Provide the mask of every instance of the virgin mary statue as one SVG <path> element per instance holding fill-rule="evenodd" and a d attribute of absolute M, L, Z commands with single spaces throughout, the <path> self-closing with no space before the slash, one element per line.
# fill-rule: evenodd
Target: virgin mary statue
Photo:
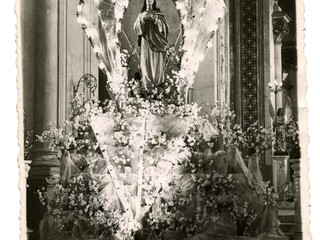
<path fill-rule="evenodd" d="M 156 0 L 145 0 L 144 5 L 141 12 L 138 16 L 134 24 L 134 29 L 136 33 L 139 37 L 139 45 L 141 48 L 140 65 L 142 77 L 142 85 L 144 90 L 149 90 L 160 86 L 160 88 L 165 81 L 164 71 L 165 67 L 165 52 L 168 46 L 167 35 L 168 37 L 168 25 L 163 14 L 161 14 L 160 9 L 156 7 Z"/>

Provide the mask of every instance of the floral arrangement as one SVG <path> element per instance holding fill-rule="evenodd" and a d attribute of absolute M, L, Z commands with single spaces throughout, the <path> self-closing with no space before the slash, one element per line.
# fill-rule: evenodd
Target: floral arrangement
<path fill-rule="evenodd" d="M 249 126 L 244 133 L 243 143 L 243 147 L 246 152 L 250 155 L 255 154 L 259 154 L 269 149 L 271 149 L 273 140 L 272 130 L 271 129 L 267 129 L 263 127 L 258 125 L 258 122 L 255 122 L 255 123 Z"/>
<path fill-rule="evenodd" d="M 212 174 L 207 174 L 200 176 L 193 175 L 194 180 L 197 184 L 197 188 L 200 192 L 200 196 L 202 200 L 203 204 L 209 208 L 214 208 L 219 211 L 223 209 L 227 209 L 231 207 L 233 200 L 234 195 L 233 191 L 236 187 L 238 182 L 232 179 L 232 173 L 225 176 L 214 172 L 210 173 Z"/>
<path fill-rule="evenodd" d="M 130 50 L 130 51 L 126 49 L 122 49 L 120 53 L 120 58 L 121 66 L 125 68 L 129 68 L 129 66 L 130 62 L 136 60 L 138 58 L 139 52 L 137 48 L 136 47 L 132 47 Z"/>
<path fill-rule="evenodd" d="M 185 88 L 189 87 L 192 85 L 194 77 L 195 77 L 195 73 L 192 69 L 184 67 L 177 71 L 172 70 L 173 77 L 174 81 L 178 87 L 178 89 L 182 91 Z"/>
<path fill-rule="evenodd" d="M 40 136 L 37 136 L 38 140 L 38 141 L 47 143 L 49 150 L 53 151 L 58 149 L 62 151 L 67 150 L 75 149 L 77 146 L 74 135 L 69 134 L 65 134 L 65 132 L 62 128 L 58 128 L 58 127 L 52 124 L 50 124 L 48 129 L 43 132 Z"/>
<path fill-rule="evenodd" d="M 289 152 L 299 149 L 299 132 L 298 125 L 294 120 L 292 116 L 291 117 L 287 123 L 286 124 L 286 135 L 285 133 L 286 139 L 286 143 L 287 149 Z"/>
<path fill-rule="evenodd" d="M 294 188 L 294 183 L 290 181 L 279 193 L 279 202 L 294 202 L 295 195 Z"/>
<path fill-rule="evenodd" d="M 212 220 L 202 212 L 200 208 L 199 208 L 193 213 L 192 217 L 186 217 L 182 212 L 178 210 L 174 207 L 170 207 L 170 211 L 163 211 L 156 215 L 151 213 L 147 215 L 146 224 L 149 225 L 150 229 L 156 232 L 160 232 L 164 230 L 171 231 L 183 232 L 186 236 L 191 237 L 196 234 L 202 232 L 207 224 Z"/>
<path fill-rule="evenodd" d="M 176 50 L 173 44 L 166 49 L 166 62 L 165 64 L 166 68 L 173 67 L 180 67 L 181 63 L 181 57 L 182 53 L 180 49 L 179 49 L 178 53 Z"/>
<path fill-rule="evenodd" d="M 250 208 L 250 204 L 248 202 L 238 199 L 240 198 L 235 197 L 233 202 L 233 206 L 231 208 L 231 212 L 230 212 L 233 219 L 236 222 L 237 226 L 237 235 L 239 236 L 243 235 L 246 228 L 250 227 L 257 217 L 257 213 L 254 210 Z"/>
<path fill-rule="evenodd" d="M 140 97 L 141 95 L 141 84 L 140 80 L 133 78 L 126 80 L 126 87 L 128 90 L 128 97 Z"/>
<path fill-rule="evenodd" d="M 122 218 L 121 214 L 116 207 L 112 207 L 108 197 L 100 192 L 101 185 L 96 180 L 92 179 L 87 175 L 79 175 L 68 180 L 66 186 L 63 186 L 60 181 L 59 176 L 55 176 L 47 181 L 53 186 L 53 199 L 49 198 L 46 192 L 38 190 L 40 202 L 47 207 L 49 211 L 53 216 L 58 227 L 61 232 L 72 234 L 81 239 L 85 238 L 90 239 L 105 236 L 110 236 L 114 234 L 118 231 Z M 80 237 L 77 235 L 77 227 L 82 229 Z"/>
<path fill-rule="evenodd" d="M 208 114 L 215 127 L 220 130 L 221 145 L 227 147 L 241 147 L 243 143 L 244 134 L 242 129 L 240 125 L 235 123 L 235 116 L 234 112 L 230 110 L 229 106 L 226 104 L 222 106 L 221 105 L 217 103 L 211 110 L 210 114 Z"/>
<path fill-rule="evenodd" d="M 83 94 L 75 94 L 71 102 L 71 106 L 70 110 L 71 118 L 67 121 L 63 127 L 59 127 L 52 124 L 50 124 L 48 129 L 43 132 L 42 134 L 37 136 L 38 141 L 47 143 L 49 150 L 69 151 L 84 152 L 88 150 L 96 150 L 98 146 L 95 140 L 92 136 L 92 131 L 90 125 L 90 120 L 92 116 L 99 114 L 103 112 L 103 107 L 101 107 L 99 101 L 93 100 L 85 100 Z"/>
<path fill-rule="evenodd" d="M 85 100 L 81 94 L 76 94 L 71 102 L 71 118 L 62 129 L 52 125 L 38 139 L 43 142 L 48 142 L 49 148 L 71 153 L 77 153 L 83 156 L 84 163 L 79 168 L 81 172 L 73 176 L 66 182 L 59 178 L 55 184 L 54 197 L 48 203 L 49 209 L 63 232 L 72 232 L 78 224 L 87 228 L 90 236 L 114 235 L 119 234 L 125 239 L 132 239 L 143 226 L 151 229 L 158 233 L 164 230 L 170 230 L 179 231 L 189 236 L 199 233 L 205 229 L 214 219 L 214 212 L 225 211 L 234 212 L 235 216 L 243 212 L 242 219 L 248 225 L 254 220 L 253 213 L 247 205 L 244 210 L 240 206 L 236 212 L 234 199 L 238 182 L 234 180 L 231 174 L 225 175 L 213 171 L 212 152 L 216 144 L 217 135 L 209 126 L 215 125 L 227 146 L 239 146 L 244 134 L 239 126 L 234 123 L 234 114 L 227 108 L 215 107 L 210 111 L 212 119 L 200 114 L 200 107 L 196 104 L 185 104 L 181 105 L 169 104 L 156 100 L 150 101 L 139 97 L 128 99 L 120 105 L 110 101 L 102 105 L 95 100 Z M 140 125 L 134 125 L 129 122 L 137 120 L 140 124 L 143 118 L 152 122 L 154 118 L 160 120 L 171 116 L 175 118 L 174 125 L 178 126 L 182 124 L 181 118 L 186 120 L 185 133 L 181 135 L 175 135 L 155 129 L 150 129 L 142 134 Z M 104 194 L 104 185 L 95 177 L 95 173 L 104 163 L 108 171 L 116 171 L 116 180 L 123 184 L 116 187 L 124 193 L 118 200 L 122 205 L 117 205 L 110 197 Z M 109 116 L 102 121 L 107 122 L 109 130 L 93 131 L 94 126 L 91 120 L 100 115 Z M 133 206 L 139 214 L 135 218 L 122 209 L 123 203 Z M 272 193 L 266 189 L 260 193 L 267 203 L 271 203 Z M 182 169 L 191 178 L 187 183 L 178 181 Z M 97 131 L 101 135 L 105 135 L 107 143 L 101 145 L 96 138 Z M 106 160 L 100 161 L 103 157 L 103 151 L 108 151 L 111 164 Z M 142 175 L 135 173 L 133 169 L 141 169 L 142 165 Z M 191 206 L 196 210 L 192 213 L 188 210 Z M 141 202 L 137 196 L 139 190 L 141 194 Z M 108 231 L 104 231 L 106 225 L 110 226 Z M 141 166 L 140 158 L 144 161 Z M 251 217 L 245 218 L 248 213 Z"/>
<path fill-rule="evenodd" d="M 262 200 L 264 201 L 265 205 L 276 206 L 277 206 L 279 200 L 279 196 L 274 187 L 270 185 L 270 183 L 269 181 L 265 181 L 260 187 L 256 187 L 255 190 Z"/>
<path fill-rule="evenodd" d="M 230 174 L 226 176 L 221 175 L 215 172 L 200 175 L 193 174 L 194 187 L 198 191 L 191 193 L 186 193 L 177 182 L 173 181 L 170 185 L 172 194 L 172 200 L 162 203 L 161 208 L 155 213 L 148 214 L 146 220 L 146 224 L 153 230 L 158 232 L 165 229 L 183 232 L 189 237 L 193 236 L 194 234 L 201 233 L 213 220 L 212 212 L 224 209 L 226 210 L 232 206 L 233 202 L 233 196 L 232 192 L 238 183 L 232 179 L 232 175 Z M 190 205 L 197 204 L 196 209 L 191 216 L 188 210 Z"/>
<path fill-rule="evenodd" d="M 100 164 L 101 152 L 92 129 L 92 118 L 105 112 L 109 114 L 112 121 L 112 131 L 107 133 L 107 137 L 111 141 L 108 150 L 118 175 L 118 180 L 123 182 L 125 186 L 129 187 L 131 181 L 137 178 L 132 172 L 132 162 L 136 159 L 135 146 L 143 140 L 145 150 L 143 154 L 145 161 L 153 167 L 157 167 L 157 160 L 162 159 L 171 162 L 170 169 L 171 165 L 177 167 L 182 166 L 200 168 L 190 161 L 193 149 L 206 139 L 210 140 L 209 132 L 203 129 L 204 119 L 198 113 L 199 109 L 196 104 L 178 106 L 173 104 L 167 105 L 160 101 L 150 101 L 140 98 L 130 99 L 120 106 L 110 101 L 101 107 L 98 101 L 90 100 L 85 100 L 81 94 L 76 94 L 71 102 L 70 117 L 63 128 L 52 125 L 39 136 L 37 140 L 47 143 L 50 149 L 60 151 L 62 156 L 67 152 L 83 156 L 85 163 L 79 169 L 81 173 L 73 177 L 65 184 L 61 179 L 56 182 L 54 196 L 50 203 L 50 211 L 59 225 L 59 229 L 64 232 L 72 232 L 72 225 L 85 225 L 91 221 L 95 225 L 90 227 L 90 234 L 109 234 L 120 233 L 129 238 L 138 230 L 137 226 L 127 226 L 120 221 L 126 214 L 119 208 L 106 201 L 107 197 L 100 191 L 103 187 L 99 185 L 99 181 L 95 180 L 90 173 L 94 173 Z M 144 117 L 158 117 L 174 115 L 178 118 L 188 117 L 189 121 L 190 135 L 201 140 L 193 142 L 190 138 L 179 136 L 175 137 L 158 131 L 148 131 L 142 139 L 139 130 L 127 122 L 127 118 Z M 158 173 L 149 170 L 143 174 L 143 182 L 141 186 L 143 199 L 141 207 L 145 209 L 157 199 L 167 184 L 161 178 Z M 194 224 L 194 219 L 184 218 L 184 230 L 191 234 L 194 228 L 188 225 Z M 106 224 L 113 225 L 111 232 L 100 232 Z M 90 196 L 99 196 L 98 203 L 92 202 Z M 97 215 L 108 222 L 91 219 Z M 124 196 L 131 201 L 135 201 L 130 194 Z M 127 216 L 126 221 L 132 223 L 132 218 Z M 91 208 L 93 212 L 99 210 L 99 213 L 90 213 Z M 160 180 L 154 181 L 155 176 Z M 154 149 L 156 154 L 160 155 L 153 155 Z M 74 195 L 74 199 L 69 198 Z M 84 203 L 81 198 L 85 198 Z"/>

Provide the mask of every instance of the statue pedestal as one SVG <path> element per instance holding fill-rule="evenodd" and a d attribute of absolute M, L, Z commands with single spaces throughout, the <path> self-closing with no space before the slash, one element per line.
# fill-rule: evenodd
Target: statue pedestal
<path fill-rule="evenodd" d="M 277 192 L 281 191 L 284 187 L 288 184 L 290 175 L 289 174 L 289 166 L 290 168 L 289 160 L 289 156 L 285 155 L 280 155 L 278 156 L 272 156 L 273 176 L 273 184 Z"/>

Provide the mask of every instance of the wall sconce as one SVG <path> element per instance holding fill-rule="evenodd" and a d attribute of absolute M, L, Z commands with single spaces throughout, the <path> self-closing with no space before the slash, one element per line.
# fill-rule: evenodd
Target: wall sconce
<path fill-rule="evenodd" d="M 277 80 L 274 80 L 272 84 L 270 81 L 268 85 L 270 90 L 270 91 L 275 93 L 276 96 L 277 94 L 278 93 L 282 91 L 282 80 L 279 84 Z"/>

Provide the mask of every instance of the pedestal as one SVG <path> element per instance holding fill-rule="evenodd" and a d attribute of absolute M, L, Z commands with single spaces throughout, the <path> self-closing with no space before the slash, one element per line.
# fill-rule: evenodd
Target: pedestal
<path fill-rule="evenodd" d="M 279 192 L 288 184 L 290 175 L 289 174 L 289 156 L 285 155 L 281 156 L 272 156 L 273 174 L 273 184 L 275 188 L 276 191 Z"/>

